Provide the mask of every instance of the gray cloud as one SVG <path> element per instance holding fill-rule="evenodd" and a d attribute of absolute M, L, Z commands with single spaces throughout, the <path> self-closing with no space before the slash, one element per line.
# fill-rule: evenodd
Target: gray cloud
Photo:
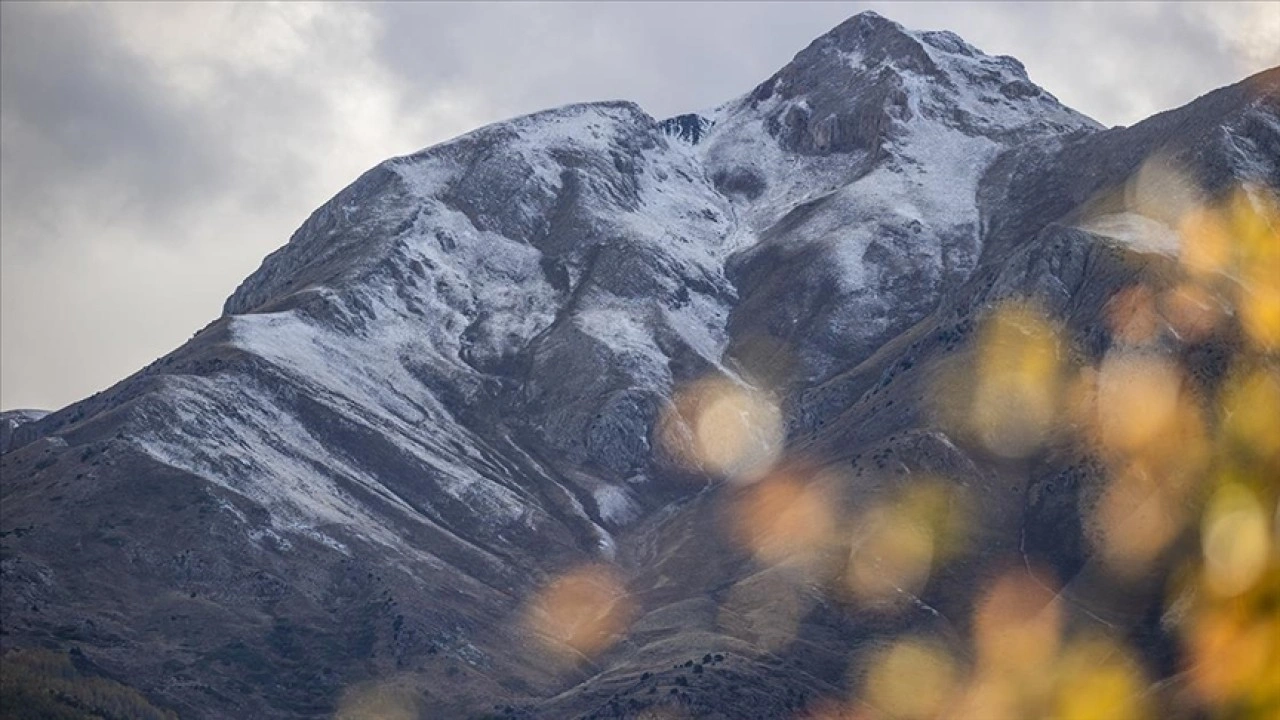
<path fill-rule="evenodd" d="M 744 92 L 776 70 L 818 35 L 859 10 L 874 9 L 913 28 L 954 30 L 988 52 L 1014 55 L 1025 63 L 1032 77 L 1066 102 L 1108 124 L 1129 124 L 1280 61 L 1280 52 L 1265 44 L 1280 28 L 1264 4 L 1044 3 L 964 4 L 877 2 L 868 3 L 725 3 L 671 4 L 635 3 L 482 6 L 393 4 L 380 9 L 387 23 L 378 53 L 421 99 L 441 92 L 469 95 L 492 120 L 569 102 L 620 97 L 634 99 L 655 115 L 662 116 L 708 107 Z"/>
<path fill-rule="evenodd" d="M 289 5 L 135 4 L 64 5 L 3 3 L 0 14 L 0 407 L 56 407 L 103 388 L 175 346 L 217 314 L 222 299 L 319 204 L 375 162 L 447 139 L 482 124 L 570 102 L 620 98 L 635 100 L 657 117 L 706 108 L 748 91 L 839 20 L 869 7 L 912 28 L 954 30 L 986 51 L 1017 56 L 1035 80 L 1068 104 L 1106 123 L 1128 124 L 1280 61 L 1274 42 L 1280 21 L 1266 4 L 1169 4 L 657 3 Z"/>
<path fill-rule="evenodd" d="M 147 212 L 164 209 L 184 194 L 208 189 L 191 183 L 206 180 L 209 174 L 221 170 L 210 148 L 200 145 L 183 116 L 150 86 L 148 66 L 122 49 L 112 36 L 102 33 L 97 12 L 51 13 L 34 4 L 19 3 L 1 6 L 0 42 L 4 55 L 0 81 L 4 96 L 4 120 L 8 129 L 21 134 L 21 141 L 5 145 L 5 160 L 18 168 L 38 168 L 75 186 L 77 179 L 107 174 L 135 189 Z M 24 178 L 11 184 L 8 200 L 17 208 L 28 207 L 48 190 L 44 183 Z"/>

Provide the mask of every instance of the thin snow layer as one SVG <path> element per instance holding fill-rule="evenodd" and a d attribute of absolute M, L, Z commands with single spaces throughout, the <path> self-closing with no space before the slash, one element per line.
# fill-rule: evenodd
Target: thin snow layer
<path fill-rule="evenodd" d="M 434 351 L 399 322 L 376 326 L 362 339 L 314 325 L 291 313 L 247 316 L 233 319 L 234 342 L 278 366 L 304 386 L 315 391 L 321 400 L 397 441 L 397 448 L 426 468 L 435 470 L 431 477 L 445 493 L 471 506 L 483 516 L 497 522 L 513 521 L 521 516 L 526 499 L 475 469 L 490 464 L 478 447 L 482 443 L 454 419 L 428 387 L 406 368 L 404 358 L 422 357 Z"/>
<path fill-rule="evenodd" d="M 363 467 L 312 434 L 276 394 L 249 376 L 228 374 L 209 378 L 173 377 L 145 430 L 135 439 L 141 449 L 166 464 L 192 472 L 253 501 L 270 511 L 270 527 L 280 534 L 301 533 L 342 549 L 326 528 L 340 525 L 347 535 L 403 550 L 403 542 L 386 524 L 387 509 L 412 522 L 434 522 L 435 511 L 420 500 L 438 493 L 468 507 L 482 525 L 495 529 L 515 523 L 529 525 L 538 505 L 509 482 L 506 469 L 495 464 L 483 441 L 457 422 L 427 386 L 405 366 L 413 359 L 440 362 L 430 336 L 395 320 L 369 324 L 360 335 L 314 323 L 296 311 L 232 317 L 232 343 L 274 365 L 298 393 L 306 395 L 352 424 L 386 439 L 416 472 L 395 482 L 415 488 L 413 502 L 405 500 L 376 470 Z M 392 317 L 391 308 L 384 304 L 374 316 Z M 327 301 L 341 306 L 341 299 L 331 296 Z M 359 498 L 350 489 L 360 488 Z"/>
<path fill-rule="evenodd" d="M 803 361 L 815 379 L 837 369 L 849 354 L 822 348 L 864 348 L 923 315 L 946 286 L 969 275 L 981 252 L 977 189 L 986 171 L 1003 151 L 1034 138 L 1099 129 L 1098 124 L 1070 110 L 1029 82 L 1021 65 L 1011 58 L 987 56 L 950 33 L 910 33 L 898 27 L 901 38 L 859 49 L 849 34 L 826 36 L 798 56 L 795 63 L 752 92 L 707 114 L 715 123 L 696 147 L 708 176 L 724 181 L 738 225 L 729 244 L 748 258 L 771 256 L 750 253 L 764 242 L 787 257 L 820 257 L 833 271 L 811 270 L 836 291 L 838 299 L 814 327 L 822 340 Z"/>
<path fill-rule="evenodd" d="M 464 346 L 485 357 L 500 357 L 522 347 L 552 322 L 562 300 L 546 279 L 539 265 L 541 254 L 534 248 L 494 232 L 477 230 L 463 213 L 436 202 L 429 213 L 420 214 L 415 234 L 401 247 L 402 259 L 427 269 L 424 281 L 413 291 L 424 316 L 435 321 L 414 324 L 411 333 L 431 333 L 431 347 L 456 359 Z M 385 278 L 384 292 L 395 293 L 398 278 Z M 464 341 L 464 330 L 473 329 Z"/>
<path fill-rule="evenodd" d="M 588 309 L 578 312 L 574 317 L 575 323 L 582 331 L 604 344 L 614 356 L 614 362 L 624 367 L 635 369 L 637 380 L 646 385 L 661 387 L 669 383 L 670 378 L 664 367 L 667 359 L 657 344 L 643 316 L 645 303 L 629 303 Z"/>
<path fill-rule="evenodd" d="M 402 200 L 372 199 L 413 220 L 390 242 L 369 246 L 382 255 L 360 267 L 358 279 L 336 287 L 309 286 L 302 308 L 230 317 L 231 344 L 267 362 L 296 389 L 348 421 L 387 439 L 423 473 L 415 479 L 460 502 L 491 527 L 526 521 L 537 503 L 484 441 L 457 419 L 438 393 L 446 387 L 455 399 L 479 391 L 485 364 L 522 351 L 562 313 L 569 295 L 551 286 L 541 266 L 544 254 L 527 240 L 477 226 L 475 218 L 452 204 L 447 191 L 468 169 L 452 154 L 436 151 L 387 163 L 401 181 Z M 358 487 L 414 518 L 424 510 L 396 494 L 374 472 L 345 458 L 310 433 L 276 397 L 247 378 L 222 376 L 212 381 L 182 380 L 169 389 L 168 418 L 137 440 L 142 448 L 165 463 L 199 474 L 268 508 L 275 530 L 324 535 L 323 528 L 337 525 L 377 543 L 395 544 L 396 538 L 376 522 L 380 511 L 342 488 Z M 627 242 L 671 268 L 672 276 L 660 278 L 674 295 L 688 276 L 722 289 L 728 206 L 704 181 L 696 158 L 680 143 L 667 143 L 645 117 L 639 126 L 658 140 L 635 169 L 639 201 L 631 208 L 604 205 L 589 207 L 616 242 Z M 611 351 L 637 387 L 670 388 L 669 359 L 654 340 L 654 322 L 665 323 L 693 349 L 715 363 L 726 345 L 726 301 L 697 291 L 679 306 L 669 307 L 650 297 L 620 297 L 601 289 L 569 319 Z M 636 132 L 638 110 L 613 106 L 576 106 L 511 122 L 502 146 L 528 174 L 508 209 L 517 217 L 547 212 L 537 201 L 561 192 L 563 152 L 605 158 L 619 149 L 619 135 Z M 624 523 L 638 512 L 627 493 L 604 486 L 590 493 L 603 521 Z M 191 448 L 193 435 L 208 441 Z M 360 207 L 340 208 L 353 217 Z M 536 217 L 514 227 L 533 227 Z"/>
<path fill-rule="evenodd" d="M 559 306 L 559 295 L 548 283 L 539 265 L 541 254 L 531 246 L 492 231 L 477 229 L 465 214 L 428 194 L 420 199 L 421 206 L 412 229 L 392 251 L 391 261 L 399 272 L 378 275 L 374 281 L 382 285 L 375 290 L 386 296 L 401 291 L 412 292 L 414 312 L 432 320 L 419 323 L 391 322 L 387 320 L 405 320 L 398 310 L 383 320 L 382 333 L 429 334 L 428 345 L 449 362 L 458 363 L 464 345 L 483 357 L 499 357 L 520 347 L 551 323 Z M 431 177 L 445 178 L 444 159 L 434 158 L 400 171 L 413 189 L 427 194 L 441 189 L 428 184 Z M 474 329 L 464 341 L 464 331 Z"/>
<path fill-rule="evenodd" d="M 664 259 L 672 269 L 668 279 L 673 292 L 688 291 L 691 279 L 721 291 L 717 295 L 689 291 L 688 301 L 676 307 L 661 306 L 661 318 L 686 344 L 710 363 L 718 364 L 728 341 L 727 330 L 731 286 L 724 275 L 725 260 L 735 249 L 729 221 L 734 209 L 708 183 L 697 157 L 680 141 L 662 142 L 638 174 L 640 205 L 634 210 L 623 214 L 616 220 L 624 229 L 623 236 L 632 238 L 652 257 Z M 631 349 L 647 344 L 652 362 L 666 376 L 667 358 L 657 349 L 651 328 L 655 321 L 652 304 L 634 302 L 612 308 L 627 313 L 631 329 L 649 328 L 643 341 L 631 335 L 625 338 Z M 614 334 L 602 323 L 587 321 L 583 329 L 604 341 Z"/>
<path fill-rule="evenodd" d="M 717 135 L 706 151 L 706 163 L 717 168 L 748 167 L 764 179 L 766 188 L 762 196 L 738 209 L 744 226 L 735 245 L 746 248 L 798 206 L 822 199 L 820 209 L 789 229 L 781 241 L 789 245 L 823 244 L 840 271 L 834 274 L 846 295 L 876 289 L 891 269 L 867 253 L 873 243 L 891 246 L 905 264 L 936 276 L 969 271 L 979 255 L 977 189 L 982 174 L 1004 146 L 982 134 L 971 134 L 925 115 L 922 107 L 931 89 L 925 80 L 909 77 L 906 83 L 914 115 L 887 144 L 888 155 L 864 175 L 850 177 L 850 169 L 868 159 L 861 151 L 850 155 L 806 156 L 787 152 L 765 131 L 762 117 L 781 101 L 775 97 L 760 107 L 760 114 L 718 121 Z M 863 312 L 862 333 L 869 337 L 882 332 L 894 298 L 881 296 L 886 312 Z M 895 242 L 885 234 L 891 228 L 910 228 L 915 239 Z M 875 302 L 876 294 L 863 294 L 863 303 Z"/>
<path fill-rule="evenodd" d="M 411 480 L 428 489 L 409 500 L 373 471 L 316 436 L 275 389 L 245 375 L 173 379 L 137 444 L 162 461 L 203 476 L 269 509 L 273 529 L 335 540 L 324 529 L 340 525 L 348 535 L 394 546 L 396 535 L 378 521 L 381 503 L 419 521 L 430 514 L 420 497 L 452 498 L 491 527 L 530 522 L 541 506 L 503 455 L 532 457 L 516 445 L 498 452 L 454 413 L 558 321 L 568 322 L 608 350 L 629 386 L 667 392 L 675 381 L 658 333 L 672 333 L 710 364 L 719 365 L 728 341 L 727 322 L 736 292 L 724 274 L 728 257 L 753 245 L 801 204 L 822 200 L 821 208 L 782 234 L 782 243 L 828 243 L 845 291 L 873 295 L 893 270 L 868 250 L 887 244 L 893 261 L 944 273 L 967 270 L 977 256 L 976 183 L 1013 131 L 1048 132 L 1092 125 L 1046 96 L 1000 93 L 998 89 L 1026 79 L 1016 64 L 983 55 L 948 35 L 921 38 L 952 86 L 848 51 L 841 62 L 854 77 L 890 68 L 900 75 L 911 113 L 886 119 L 882 148 L 804 156 L 782 148 L 765 121 L 788 107 L 812 112 L 806 96 L 730 102 L 706 117 L 704 138 L 696 146 L 667 135 L 634 105 L 618 103 L 571 106 L 483 128 L 452 143 L 384 164 L 394 179 L 333 206 L 291 250 L 272 257 L 235 308 L 264 307 L 292 292 L 292 310 L 230 317 L 231 344 L 268 364 L 290 387 L 352 425 L 383 438 L 422 475 Z M 582 291 L 550 281 L 547 262 L 570 258 L 569 284 L 577 283 L 589 244 L 616 244 L 647 263 L 642 292 L 625 283 Z M 595 521 L 623 524 L 634 518 L 639 506 L 624 487 L 570 479 L 567 505 L 598 530 L 603 547 L 612 539 Z M 760 192 L 725 196 L 714 187 L 717 173 L 745 168 L 761 180 Z M 578 235 L 549 238 L 557 254 L 539 245 L 562 200 L 572 203 Z M 356 259 L 301 290 L 285 290 L 309 266 L 345 258 L 327 243 Z M 858 302 L 884 304 L 886 312 L 866 312 L 865 332 L 880 332 L 895 298 L 867 296 Z M 903 228 L 917 234 L 887 241 L 886 232 Z"/>
<path fill-rule="evenodd" d="M 1276 178 L 1280 178 L 1280 155 L 1269 149 L 1280 145 L 1280 105 L 1274 101 L 1274 97 L 1264 93 L 1253 105 L 1249 111 L 1243 114 L 1231 124 L 1221 129 L 1229 152 L 1229 161 L 1236 170 L 1236 174 L 1248 183 L 1253 183 L 1263 186 L 1274 186 Z"/>
<path fill-rule="evenodd" d="M 939 276 L 970 271 L 979 254 L 977 192 L 980 176 L 1002 146 L 982 136 L 974 137 L 937 123 L 924 121 L 910 124 L 903 138 L 895 143 L 895 158 L 833 194 L 825 210 L 792 232 L 789 243 L 825 242 L 833 251 L 830 256 L 839 264 L 841 285 L 848 291 L 879 287 L 891 269 L 867 253 L 872 244 L 889 247 L 911 267 Z M 886 229 L 907 228 L 911 239 L 896 243 Z M 870 322 L 867 330 L 878 331 L 876 323 Z"/>
<path fill-rule="evenodd" d="M 729 311 L 727 304 L 701 294 L 691 294 L 690 303 L 682 307 L 662 309 L 664 322 L 692 349 L 699 355 L 724 371 L 725 369 L 720 363 L 728 341 L 727 326 Z"/>
<path fill-rule="evenodd" d="M 524 191 L 512 199 L 512 211 L 534 227 L 548 208 L 523 206 L 527 198 L 554 197 L 563 190 L 564 165 L 557 159 L 567 153 L 582 157 L 609 157 L 621 151 L 619 136 L 637 132 L 637 124 L 658 142 L 636 168 L 637 207 L 604 206 L 591 208 L 618 242 L 631 243 L 668 262 L 679 274 L 710 279 L 711 283 L 728 287 L 721 268 L 730 249 L 721 226 L 706 222 L 707 210 L 724 215 L 728 205 L 705 183 L 697 157 L 679 141 L 668 142 L 635 107 L 611 104 L 571 106 L 510 121 L 506 128 L 514 133 L 504 146 L 527 170 Z M 442 252 L 437 242 L 418 242 L 412 247 L 420 262 L 436 271 L 437 285 L 447 289 L 443 303 L 429 308 L 444 318 L 437 347 L 457 346 L 453 333 L 459 325 L 481 318 L 488 354 L 497 355 L 516 351 L 550 324 L 565 300 L 548 284 L 538 264 L 543 254 L 526 243 L 476 229 L 464 214 L 445 205 L 438 197 L 459 172 L 445 156 L 391 164 L 428 210 L 419 215 L 418 237 L 449 237 L 454 247 Z M 649 303 L 617 303 L 602 310 L 614 323 L 590 316 L 577 319 L 581 329 L 620 353 L 655 355 L 652 338 L 641 340 L 652 314 Z M 724 329 L 727 307 L 700 299 L 679 312 L 681 331 L 693 346 L 707 349 L 713 362 L 726 342 Z"/>
<path fill-rule="evenodd" d="M 37 421 L 48 415 L 48 411 L 33 409 L 15 409 L 7 411 L 0 412 L 0 454 L 8 452 L 15 432 L 18 428 L 29 423 Z"/>
<path fill-rule="evenodd" d="M 872 61 L 856 50 L 837 50 L 850 74 L 846 79 L 821 79 L 832 84 L 847 82 L 850 88 L 863 88 L 883 71 L 890 70 L 901 80 L 911 112 L 909 121 L 890 120 L 891 156 L 902 161 L 883 173 L 860 180 L 849 173 L 867 159 L 864 152 L 807 156 L 785 151 L 766 128 L 765 119 L 791 107 L 808 116 L 809 100 L 802 96 L 786 99 L 775 93 L 763 101 L 746 95 L 707 113 L 714 122 L 707 139 L 698 147 L 709 172 L 749 167 L 765 181 L 764 194 L 739 208 L 749 233 L 741 244 L 750 245 L 753 239 L 795 207 L 857 182 L 862 193 L 884 205 L 919 204 L 921 220 L 932 217 L 935 225 L 968 223 L 975 213 L 974 198 L 977 182 L 994 157 L 1016 137 L 1102 128 L 1097 123 L 1065 107 L 1028 81 L 1019 63 L 1011 58 L 986 56 L 950 32 L 913 32 L 898 30 L 912 36 L 944 75 L 945 81 L 896 64 L 895 59 Z M 902 180 L 883 185 L 890 173 L 905 175 Z M 813 117 L 810 122 L 815 126 L 825 119 Z"/>
<path fill-rule="evenodd" d="M 862 158 L 836 155 L 820 156 L 803 156 L 785 151 L 765 128 L 765 116 L 785 101 L 775 96 L 760 105 L 756 112 L 744 112 L 734 109 L 715 110 L 717 119 L 709 140 L 702 144 L 702 160 L 709 173 L 749 171 L 764 181 L 763 195 L 748 201 L 740 201 L 736 211 L 741 227 L 730 247 L 730 252 L 748 248 L 756 243 L 760 234 L 794 208 L 815 199 L 826 196 L 849 182 L 849 167 L 858 165 Z"/>
<path fill-rule="evenodd" d="M 986 133 L 1023 129 L 1030 131 L 1099 130 L 1103 127 L 1095 121 L 1061 104 L 1051 95 L 1029 81 L 1021 64 L 1013 58 L 988 56 L 950 33 L 909 32 L 950 80 L 950 87 L 942 87 L 934 82 L 928 94 L 941 104 L 957 107 L 967 114 L 966 121 L 973 122 L 979 132 Z M 953 43 L 939 43 L 938 38 L 949 36 Z M 918 83 L 923 79 L 915 75 L 913 80 Z M 916 97 L 925 96 L 917 91 Z"/>
<path fill-rule="evenodd" d="M 639 508 L 625 488 L 606 485 L 602 485 L 594 490 L 593 495 L 601 520 L 618 525 L 624 524 L 635 518 L 639 512 Z"/>
<path fill-rule="evenodd" d="M 269 524 L 276 531 L 302 534 L 344 551 L 344 545 L 325 532 L 326 527 L 337 525 L 351 528 L 355 536 L 390 545 L 396 541 L 361 503 L 332 481 L 331 472 L 359 478 L 362 474 L 332 455 L 289 414 L 278 411 L 261 388 L 229 378 L 211 379 L 184 377 L 169 379 L 164 407 L 151 410 L 159 416 L 132 440 L 143 450 L 165 464 L 199 475 L 262 506 L 270 513 Z M 366 486 L 376 491 L 378 484 L 370 478 L 362 478 Z M 398 504 L 396 497 L 383 497 L 392 504 Z M 192 437 L 201 437 L 205 442 L 191 443 Z"/>

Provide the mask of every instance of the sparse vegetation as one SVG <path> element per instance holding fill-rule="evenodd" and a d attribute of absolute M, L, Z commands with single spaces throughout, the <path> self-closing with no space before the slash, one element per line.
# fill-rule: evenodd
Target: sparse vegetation
<path fill-rule="evenodd" d="M 0 720 L 176 720 L 177 714 L 157 708 L 137 691 L 113 680 L 80 669 L 69 655 L 41 649 L 17 649 L 0 656 Z"/>

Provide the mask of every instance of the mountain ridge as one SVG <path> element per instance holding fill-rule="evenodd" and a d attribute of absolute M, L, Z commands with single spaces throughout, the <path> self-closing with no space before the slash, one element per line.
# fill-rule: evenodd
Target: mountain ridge
<path fill-rule="evenodd" d="M 721 533 L 717 504 L 735 491 L 711 464 L 684 461 L 697 438 L 683 425 L 673 446 L 666 432 L 683 388 L 707 378 L 780 396 L 786 444 L 804 449 L 813 465 L 885 466 L 891 457 L 908 469 L 949 474 L 990 502 L 990 552 L 1017 552 L 1027 516 L 1045 521 L 1030 543 L 1050 564 L 1069 569 L 1082 558 L 1045 540 L 1070 520 L 1056 504 L 1027 507 L 988 459 L 938 429 L 918 402 L 931 362 L 971 331 L 984 306 L 1014 294 L 1038 297 L 1098 350 L 1108 340 L 1097 327 L 1103 305 L 1132 274 L 1123 253 L 1144 257 L 1139 237 L 1111 237 L 1120 258 L 1080 224 L 1156 150 L 1172 146 L 1206 188 L 1253 182 L 1280 188 L 1275 69 L 1129 128 L 1104 130 L 1031 84 L 1017 61 L 986 56 L 951 33 L 913 33 L 875 14 L 861 14 L 820 37 L 768 80 L 712 111 L 660 122 L 629 101 L 575 104 L 494 124 L 371 169 L 325 204 L 229 296 L 222 315 L 175 351 L 103 393 L 13 428 L 5 463 L 4 645 L 70 644 L 183 715 L 315 717 L 336 707 L 350 688 L 383 677 L 412 679 L 441 713 L 463 716 L 503 704 L 529 716 L 601 713 L 614 696 L 691 657 L 723 653 L 726 681 L 685 692 L 687 707 L 760 718 L 799 708 L 801 694 L 831 695 L 847 684 L 845 652 L 882 624 L 861 614 L 845 617 L 810 588 L 785 590 L 805 616 L 792 642 L 773 648 L 756 625 L 717 620 L 726 589 L 778 580 Z M 524 600 L 548 579 L 582 561 L 616 562 L 636 588 L 640 629 L 587 672 L 542 663 L 536 634 L 516 620 Z M 932 588 L 904 623 L 945 624 L 968 595 Z M 856 500 L 893 479 L 840 488 Z M 733 697 L 740 685 L 758 684 L 760 695 Z M 180 645 L 158 651 L 149 631 Z"/>

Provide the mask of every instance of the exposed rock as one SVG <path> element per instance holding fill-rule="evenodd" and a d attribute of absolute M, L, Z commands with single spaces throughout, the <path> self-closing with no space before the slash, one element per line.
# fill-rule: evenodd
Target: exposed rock
<path fill-rule="evenodd" d="M 321 717 L 369 683 L 404 682 L 432 717 L 469 717 L 499 709 L 509 717 L 629 716 L 666 703 L 709 717 L 777 717 L 847 688 L 849 655 L 896 628 L 949 629 L 948 614 L 964 612 L 988 559 L 1023 549 L 1067 574 L 1088 564 L 1076 506 L 1098 483 L 1086 462 L 1064 453 L 1023 474 L 944 434 L 922 402 L 937 364 L 967 341 L 983 311 L 1004 297 L 1034 297 L 1067 327 L 1084 354 L 1100 355 L 1111 340 L 1099 320 L 1106 301 L 1137 274 L 1169 261 L 1098 218 L 1119 213 L 1114 200 L 1148 157 L 1166 152 L 1211 195 L 1243 181 L 1280 188 L 1280 74 L 1273 70 L 1126 129 L 1104 130 L 1031 83 L 1016 59 L 986 55 L 949 32 L 912 32 L 869 12 L 841 24 L 752 91 L 711 111 L 658 122 L 631 103 L 579 104 L 499 123 L 372 169 L 319 209 L 227 299 L 223 315 L 187 343 L 111 389 L 51 414 L 1 415 L 4 647 L 74 648 L 103 671 L 185 718 Z M 917 611 L 891 621 L 837 607 L 817 588 L 788 585 L 729 540 L 720 506 L 735 491 L 673 461 L 654 441 L 678 387 L 710 376 L 765 385 L 784 400 L 789 445 L 815 465 L 848 468 L 839 501 L 851 506 L 914 471 L 948 475 L 982 500 L 980 550 L 920 593 Z M 566 566 L 604 559 L 620 566 L 639 605 L 629 637 L 589 666 L 563 671 L 546 663 L 522 617 L 529 594 Z M 786 605 L 718 615 L 737 586 Z"/>

